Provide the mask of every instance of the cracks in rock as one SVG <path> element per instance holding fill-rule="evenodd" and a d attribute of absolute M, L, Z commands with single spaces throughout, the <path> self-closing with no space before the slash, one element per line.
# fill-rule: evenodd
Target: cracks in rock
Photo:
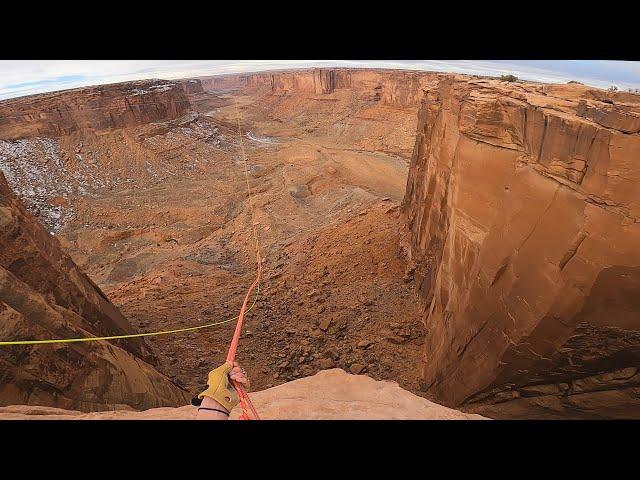
<path fill-rule="evenodd" d="M 553 196 L 551 200 L 548 204 L 543 212 L 539 215 L 535 224 L 529 233 L 526 237 L 520 244 L 517 248 L 514 249 L 514 253 L 517 255 L 520 250 L 527 242 L 530 238 L 535 232 L 555 201 L 557 196 L 560 189 L 560 185 L 556 187 L 556 188 Z"/>
<path fill-rule="evenodd" d="M 507 269 L 510 264 L 510 257 L 508 257 L 503 264 L 497 271 L 490 285 L 491 286 L 498 282 L 498 281 L 503 275 L 506 271 Z"/>
<path fill-rule="evenodd" d="M 462 358 L 464 355 L 468 347 L 471 343 L 484 329 L 488 324 L 489 320 L 489 318 L 487 318 L 478 329 L 469 339 L 466 343 L 457 349 L 458 353 L 458 358 Z"/>
<path fill-rule="evenodd" d="M 517 347 L 518 345 L 515 341 L 511 339 L 508 334 L 504 331 L 501 332 L 501 333 L 505 338 L 509 344 L 513 346 L 513 347 Z M 504 362 L 498 362 L 501 363 L 503 365 L 508 365 Z M 512 318 L 511 315 L 510 315 L 511 319 Z"/>
<path fill-rule="evenodd" d="M 541 354 L 540 354 L 531 348 L 527 346 L 524 347 L 532 354 L 541 360 L 547 361 L 551 363 L 552 359 L 544 356 Z"/>
<path fill-rule="evenodd" d="M 464 136 L 479 143 L 486 144 L 498 148 L 521 153 L 526 153 L 526 151 L 522 149 L 514 148 L 503 145 L 497 143 L 493 143 L 483 139 L 484 138 L 494 138 L 498 139 L 501 137 L 484 135 L 482 136 L 475 136 L 461 131 L 460 133 Z"/>
<path fill-rule="evenodd" d="M 548 129 L 549 117 L 543 113 L 544 117 L 544 124 L 542 136 L 537 158 L 537 163 L 541 163 L 540 162 L 542 156 L 543 148 L 547 133 Z"/>
<path fill-rule="evenodd" d="M 626 211 L 626 207 L 608 200 L 604 200 L 596 196 L 581 191 L 577 184 L 566 179 L 561 180 L 556 176 L 535 166 L 532 166 L 533 171 L 546 178 L 556 182 L 559 186 L 568 188 L 580 196 L 580 199 L 588 203 L 620 215 L 635 223 L 640 223 L 640 219 L 631 215 Z"/>
<path fill-rule="evenodd" d="M 561 272 L 566 265 L 576 254 L 583 241 L 586 239 L 587 235 L 583 232 L 579 232 L 577 236 L 572 243 L 569 249 L 565 254 L 559 263 L 559 268 Z"/>

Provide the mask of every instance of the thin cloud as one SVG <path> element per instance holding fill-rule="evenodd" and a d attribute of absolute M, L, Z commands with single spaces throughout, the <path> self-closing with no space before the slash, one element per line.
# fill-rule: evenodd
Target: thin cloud
<path fill-rule="evenodd" d="M 640 88 L 640 62 L 588 61 L 472 61 L 462 60 L 440 61 L 417 60 L 377 61 L 313 60 L 217 60 L 187 61 L 183 60 L 139 61 L 100 60 L 92 61 L 61 60 L 57 61 L 0 61 L 0 99 L 86 86 L 152 78 L 173 79 L 201 76 L 262 71 L 277 69 L 321 67 L 381 68 L 436 71 L 494 76 L 512 74 L 526 80 L 561 83 L 571 80 L 577 80 L 596 87 L 605 88 L 615 85 L 622 89 Z"/>

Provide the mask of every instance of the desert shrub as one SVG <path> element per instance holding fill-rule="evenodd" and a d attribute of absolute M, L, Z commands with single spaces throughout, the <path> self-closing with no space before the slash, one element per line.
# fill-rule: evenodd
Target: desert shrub
<path fill-rule="evenodd" d="M 508 75 L 501 75 L 500 80 L 508 82 L 515 82 L 519 80 L 516 76 L 510 74 Z"/>

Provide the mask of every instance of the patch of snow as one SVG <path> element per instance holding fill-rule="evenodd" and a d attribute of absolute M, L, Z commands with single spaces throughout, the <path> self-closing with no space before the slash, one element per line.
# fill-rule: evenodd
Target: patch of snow
<path fill-rule="evenodd" d="M 49 231 L 56 232 L 69 220 L 73 217 L 75 211 L 71 208 L 64 209 L 59 205 L 54 204 L 50 201 L 55 197 L 66 199 L 73 190 L 68 182 L 60 181 L 60 176 L 67 176 L 65 170 L 58 143 L 54 140 L 47 138 L 15 139 L 14 141 L 0 140 L 0 167 L 12 189 L 30 211 L 42 221 Z"/>
<path fill-rule="evenodd" d="M 127 92 L 127 96 L 134 96 L 143 95 L 156 92 L 163 92 L 171 90 L 175 87 L 175 83 L 166 83 L 168 84 L 154 85 L 147 88 L 149 89 L 138 88 L 134 88 Z"/>
<path fill-rule="evenodd" d="M 269 137 L 264 137 L 258 136 L 249 131 L 246 134 L 247 138 L 259 144 L 266 145 L 270 145 L 279 143 L 277 141 Z"/>

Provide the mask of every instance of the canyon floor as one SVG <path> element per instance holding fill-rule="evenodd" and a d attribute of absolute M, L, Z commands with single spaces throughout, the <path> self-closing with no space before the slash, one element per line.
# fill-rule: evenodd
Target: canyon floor
<path fill-rule="evenodd" d="M 76 263 L 85 270 L 140 332 L 200 325 L 236 316 L 256 268 L 250 216 L 237 121 L 239 117 L 249 166 L 249 173 L 264 264 L 264 278 L 255 307 L 248 315 L 237 358 L 249 372 L 254 390 L 260 390 L 335 367 L 377 379 L 392 379 L 411 392 L 419 393 L 419 366 L 424 330 L 419 319 L 418 302 L 400 245 L 401 226 L 399 204 L 403 197 L 415 127 L 415 108 L 386 107 L 348 93 L 301 99 L 222 91 L 193 94 L 189 100 L 197 112 L 177 121 L 145 125 L 126 131 L 123 140 L 86 136 L 68 139 L 68 149 L 86 157 L 92 154 L 122 158 L 143 148 L 156 153 L 142 172 L 123 161 L 116 173 L 121 181 L 72 200 L 74 215 L 57 234 Z M 224 361 L 235 322 L 192 333 L 151 337 L 147 340 L 159 358 L 157 369 L 194 394 L 203 387 L 208 370 Z M 170 159 L 183 166 L 182 172 L 172 171 L 160 159 Z M 380 146 L 382 138 L 391 138 L 392 145 Z M 384 121 L 395 115 L 397 122 Z"/>

